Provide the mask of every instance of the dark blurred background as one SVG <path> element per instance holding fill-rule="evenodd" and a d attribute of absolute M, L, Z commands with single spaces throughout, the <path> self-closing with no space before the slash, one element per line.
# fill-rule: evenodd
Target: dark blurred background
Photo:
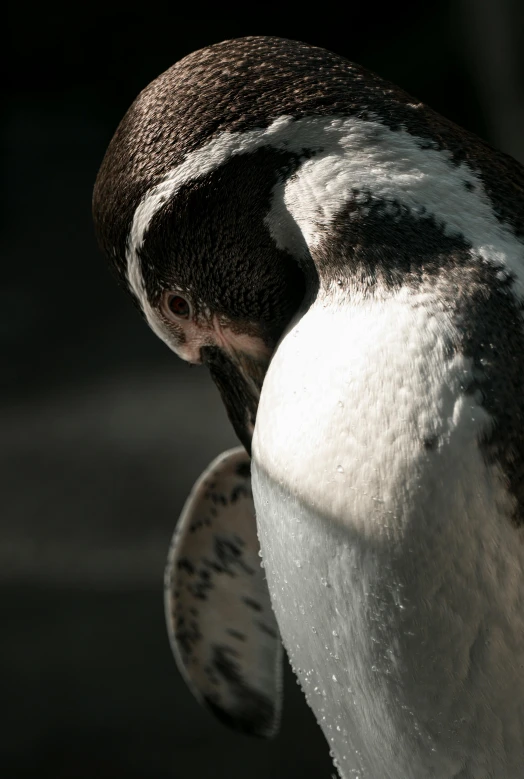
<path fill-rule="evenodd" d="M 250 34 L 268 34 L 299 39 L 331 49 L 393 81 L 449 118 L 524 161 L 523 4 L 515 0 L 460 0 L 421 3 L 402 1 L 385 5 L 367 2 L 345 3 L 343 12 L 305 6 L 277 14 L 208 18 L 204 9 L 193 19 L 152 9 L 139 15 L 106 2 L 104 12 L 72 5 L 70 15 L 31 10 L 24 4 L 12 5 L 7 27 L 11 50 L 4 69 L 3 168 L 1 326 L 4 401 L 2 405 L 0 595 L 2 622 L 0 649 L 0 777 L 245 778 L 329 778 L 333 773 L 326 744 L 289 671 L 281 735 L 269 743 L 230 734 L 197 706 L 179 676 L 170 653 L 163 619 L 162 574 L 171 533 L 192 483 L 216 453 L 236 443 L 213 385 L 204 369 L 190 371 L 151 334 L 110 275 L 94 241 L 90 211 L 91 190 L 103 153 L 121 117 L 138 92 L 172 63 L 193 50 L 224 39 Z"/>

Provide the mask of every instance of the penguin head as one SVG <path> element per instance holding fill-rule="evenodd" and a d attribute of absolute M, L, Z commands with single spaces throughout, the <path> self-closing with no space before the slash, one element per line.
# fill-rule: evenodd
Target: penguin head
<path fill-rule="evenodd" d="M 392 128 L 407 123 L 415 110 L 406 95 L 339 56 L 313 46 L 277 38 L 255 37 L 227 41 L 190 54 L 151 83 L 138 97 L 121 122 L 109 146 L 95 184 L 93 206 L 95 227 L 100 245 L 154 332 L 185 361 L 207 364 L 219 388 L 237 435 L 249 451 L 260 389 L 271 354 L 294 314 L 313 300 L 319 287 L 319 265 L 334 267 L 330 214 L 338 214 L 352 187 L 329 187 L 337 180 L 336 159 L 348 147 L 339 140 L 342 117 L 358 116 L 360 122 L 381 113 Z M 302 173 L 315 161 L 319 162 L 312 185 Z M 322 258 L 322 236 L 331 256 Z M 379 143 L 376 127 L 367 142 Z M 357 132 L 355 145 L 362 143 Z"/>
<path fill-rule="evenodd" d="M 93 210 L 97 237 L 112 266 L 155 333 L 186 362 L 207 364 L 221 393 L 237 435 L 249 451 L 260 388 L 273 348 L 306 294 L 305 273 L 293 252 L 274 238 L 267 220 L 275 188 L 293 173 L 301 155 L 260 142 L 242 147 L 253 133 L 259 133 L 293 106 L 281 106 L 279 87 L 294 91 L 297 72 L 290 55 L 300 53 L 306 61 L 312 48 L 275 39 L 253 38 L 226 42 L 189 55 L 159 77 L 140 94 L 123 119 L 108 148 L 94 187 Z"/>

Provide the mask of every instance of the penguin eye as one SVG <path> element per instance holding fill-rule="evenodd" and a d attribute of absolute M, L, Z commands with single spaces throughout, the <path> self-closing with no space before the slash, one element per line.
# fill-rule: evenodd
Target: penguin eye
<path fill-rule="evenodd" d="M 191 307 L 189 301 L 181 295 L 174 293 L 166 293 L 164 296 L 163 307 L 166 314 L 169 318 L 188 319 L 191 314 Z"/>

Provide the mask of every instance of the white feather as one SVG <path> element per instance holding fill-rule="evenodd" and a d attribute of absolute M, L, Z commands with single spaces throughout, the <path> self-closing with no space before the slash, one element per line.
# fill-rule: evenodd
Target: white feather
<path fill-rule="evenodd" d="M 346 778 L 432 779 L 516 779 L 521 776 L 524 745 L 524 590 L 522 583 L 524 550 L 510 521 L 513 504 L 498 465 L 487 465 L 476 441 L 492 425 L 488 414 L 461 388 L 471 379 L 471 362 L 447 350 L 453 331 L 429 291 L 415 292 L 403 289 L 381 300 L 331 299 L 323 295 L 300 321 L 290 328 L 276 352 L 263 385 L 253 443 L 253 486 L 260 540 L 270 592 L 284 642 L 309 701 L 330 744 L 341 775 Z M 438 435 L 438 449 L 426 450 L 423 438 Z"/>

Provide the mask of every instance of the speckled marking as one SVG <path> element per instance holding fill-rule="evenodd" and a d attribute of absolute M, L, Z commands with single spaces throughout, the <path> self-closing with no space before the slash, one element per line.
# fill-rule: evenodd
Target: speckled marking
<path fill-rule="evenodd" d="M 222 722 L 243 732 L 261 736 L 271 736 L 277 730 L 281 703 L 281 644 L 259 556 L 259 549 L 250 483 L 249 458 L 243 449 L 234 449 L 218 458 L 196 484 L 187 502 L 174 535 L 165 574 L 165 593 L 166 615 L 172 648 L 179 667 L 197 698 L 211 709 Z"/>

